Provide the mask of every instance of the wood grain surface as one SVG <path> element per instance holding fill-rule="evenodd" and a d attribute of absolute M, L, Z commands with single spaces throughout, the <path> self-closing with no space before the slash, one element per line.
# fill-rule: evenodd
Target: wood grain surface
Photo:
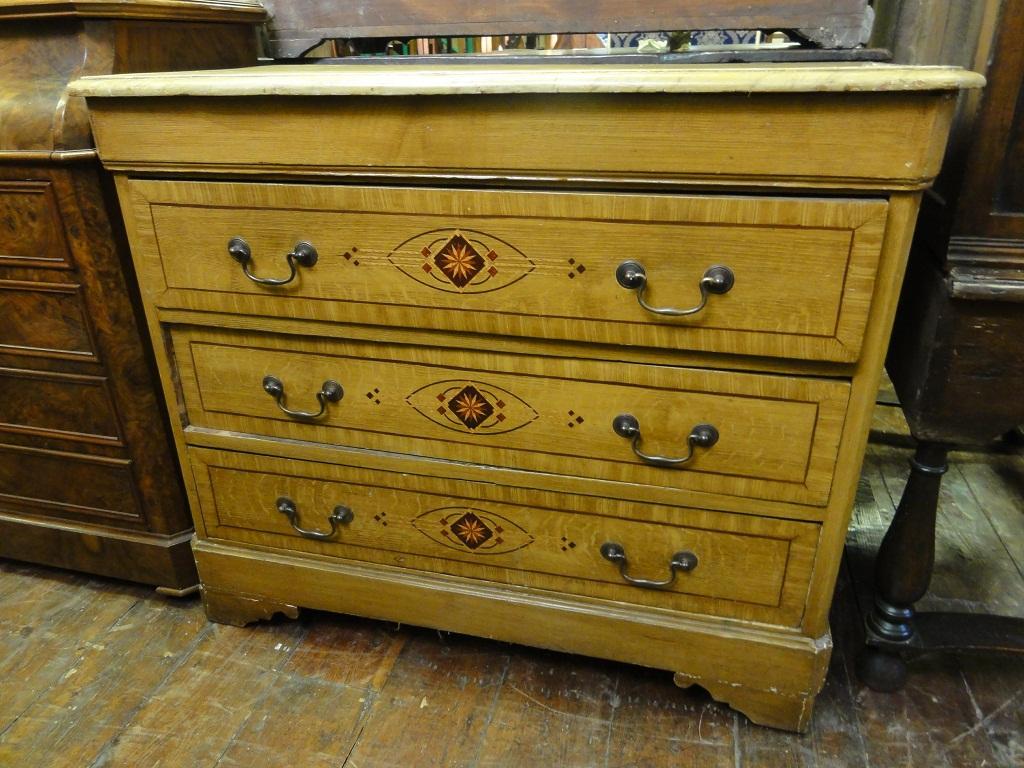
<path fill-rule="evenodd" d="M 94 515 L 81 523 L 70 521 L 66 512 L 55 510 L 51 501 L 42 505 L 43 511 L 29 507 L 20 508 L 8 502 L 0 516 L 0 557 L 122 579 L 129 574 L 133 580 L 146 584 L 163 586 L 169 589 L 184 589 L 196 583 L 195 566 L 189 545 L 191 531 L 171 535 L 148 532 L 137 526 L 126 525 L 123 519 L 100 519 Z"/>
<path fill-rule="evenodd" d="M 130 528 L 139 526 L 142 513 L 134 482 L 131 460 L 75 454 L 17 446 L 0 445 L 0 496 L 6 508 L 25 512 L 95 522 L 116 522 Z M 59 482 L 45 482 L 46 478 L 60 478 Z"/>
<path fill-rule="evenodd" d="M 898 299 L 897 289 L 906 266 L 915 222 L 921 199 L 921 194 L 895 193 L 890 198 L 890 211 L 872 309 L 864 341 L 864 352 L 857 364 L 852 381 L 850 403 L 834 479 L 831 512 L 823 526 L 816 569 L 809 596 L 805 625 L 811 632 L 828 627 L 829 608 L 841 562 L 842 545 L 855 504 L 857 483 L 869 437 L 872 417 L 882 375 L 882 365 Z"/>
<path fill-rule="evenodd" d="M 0 18 L 8 20 L 61 17 L 132 19 L 155 19 L 177 21 L 201 20 L 223 22 L 260 22 L 267 13 L 257 0 L 127 0 L 27 0 L 3 0 L 0 4 Z"/>
<path fill-rule="evenodd" d="M 1024 53 L 1015 41 L 1024 25 L 1024 4 L 1017 0 L 1007 0 L 1003 5 L 988 62 L 991 81 L 982 98 L 977 115 L 971 124 L 972 138 L 961 160 L 964 170 L 961 189 L 957 190 L 952 233 L 956 236 L 979 236 L 1024 242 L 1024 226 L 1021 221 L 1024 210 L 1024 186 L 1021 182 L 1019 169 L 1024 165 L 1024 132 L 1020 110 L 1021 79 L 1024 75 Z"/>
<path fill-rule="evenodd" d="M 538 472 L 529 470 L 444 460 L 290 439 L 268 443 L 267 438 L 258 434 L 226 432 L 222 430 L 189 427 L 182 431 L 183 447 L 192 446 L 226 450 L 240 450 L 259 453 L 272 446 L 271 452 L 291 458 L 409 473 L 420 471 L 440 478 L 495 482 L 514 488 L 569 494 L 569 499 L 576 493 L 582 500 L 593 496 L 637 503 L 632 519 L 667 521 L 654 505 L 685 506 L 798 521 L 819 522 L 829 519 L 835 514 L 832 504 L 824 507 L 689 490 L 684 493 L 675 488 L 640 484 L 627 480 L 620 482 Z M 201 521 L 196 521 L 197 530 L 202 530 Z M 585 509 L 587 504 L 581 502 L 578 508 Z"/>
<path fill-rule="evenodd" d="M 251 24 L 237 22 L 262 18 L 262 8 L 247 2 L 38 2 L 0 2 L 0 325 L 0 550 L 2 556 L 147 582 L 173 591 L 196 586 L 196 576 L 188 545 L 190 522 L 167 427 L 159 410 L 151 353 L 140 332 L 134 278 L 109 179 L 101 173 L 95 154 L 84 99 L 67 95 L 68 81 L 78 75 L 254 63 L 255 47 Z"/>
<path fill-rule="evenodd" d="M 104 18 L 74 19 L 74 13 L 47 13 L 45 3 L 19 2 L 0 3 L 0 150 L 0 162 L 48 161 L 49 154 L 90 149 L 94 147 L 84 98 L 69 95 L 68 82 L 80 76 L 254 64 L 255 48 L 251 24 L 189 21 L 186 14 L 172 22 L 139 20 L 131 17 L 147 4 L 119 2 L 106 4 Z M 155 0 L 165 14 L 176 14 L 174 5 L 197 8 L 210 18 L 218 15 L 212 4 Z M 70 8 L 73 3 L 50 3 Z M 33 152 L 32 159 L 18 155 Z M 84 5 L 102 6 L 86 1 Z"/>
<path fill-rule="evenodd" d="M 344 187 L 135 181 L 133 185 L 144 248 L 138 257 L 152 273 L 148 291 L 161 284 L 174 293 L 157 298 L 161 306 L 175 306 L 175 297 L 189 291 L 188 306 L 320 319 L 412 325 L 663 348 L 850 361 L 858 356 L 887 211 L 883 201 L 724 196 L 715 197 Z M 727 294 L 710 296 L 706 309 L 689 317 L 665 318 L 640 308 L 635 293 L 616 282 L 616 268 L 626 260 L 638 260 L 648 272 L 648 303 L 684 309 L 699 304 L 699 283 L 708 267 L 725 264 L 735 273 L 736 284 Z M 301 241 L 315 246 L 320 260 L 285 287 L 256 286 L 226 250 L 229 239 L 240 236 L 250 245 L 256 276 L 287 277 L 285 257 Z M 450 261 L 458 248 L 462 261 Z"/>
<path fill-rule="evenodd" d="M 666 666 L 679 669 L 691 682 L 733 680 L 735 704 L 742 709 L 745 689 L 757 700 L 762 692 L 810 701 L 821 686 L 831 644 L 829 636 L 812 639 L 751 625 L 740 627 L 725 619 L 699 618 L 634 605 L 577 599 L 544 590 L 506 588 L 438 574 L 420 574 L 390 567 L 318 558 L 300 557 L 280 551 L 243 549 L 208 540 L 197 542 L 194 548 L 203 583 L 224 583 L 227 574 L 238 587 L 233 593 L 240 607 L 248 594 L 273 602 L 287 603 L 286 593 L 302 590 L 306 606 L 389 620 L 403 620 L 415 624 L 560 650 L 567 650 L 649 666 Z M 781 702 L 778 710 L 761 709 L 764 721 L 776 716 L 774 725 L 793 729 L 806 724 L 806 719 L 792 720 L 788 702 Z M 552 626 L 555 621 L 560 630 L 537 637 L 537 627 Z M 762 663 L 755 671 L 749 664 L 749 655 L 756 654 Z M 635 643 L 633 632 L 644 632 L 645 643 Z M 460 609 L 451 609 L 456 598 Z M 261 562 L 258 568 L 247 564 Z"/>
<path fill-rule="evenodd" d="M 5 321 L 0 327 L 0 348 L 11 354 L 50 356 L 94 362 L 96 358 L 95 342 L 82 295 L 82 286 L 78 284 L 6 280 L 0 279 L 0 305 L 4 310 Z"/>
<path fill-rule="evenodd" d="M 124 98 L 94 98 L 100 151 L 118 182 L 177 445 L 198 517 L 195 549 L 211 618 L 238 624 L 312 607 L 406 621 L 670 669 L 679 685 L 700 684 L 762 724 L 806 731 L 831 651 L 827 618 L 920 190 L 934 174 L 945 145 L 953 94 L 937 90 L 898 93 L 446 95 L 274 96 L 174 97 L 182 81 L 144 78 L 125 85 Z M 818 265 L 788 282 L 800 321 L 769 310 L 735 315 L 739 337 L 778 317 L 776 335 L 824 332 L 824 299 L 838 340 L 844 312 L 866 319 L 847 343 L 860 345 L 846 357 L 798 346 L 737 348 L 562 332 L 558 313 L 573 305 L 572 288 L 542 295 L 554 330 L 477 321 L 466 309 L 476 287 L 506 285 L 502 258 L 536 266 L 510 289 L 551 268 L 552 243 L 580 243 L 565 282 L 589 286 L 590 256 L 610 244 L 680 274 L 676 294 L 693 285 L 690 265 L 657 257 L 675 245 L 661 227 L 682 216 L 696 250 L 718 239 L 725 252 L 743 238 L 761 301 L 788 257 Z M 742 563 L 762 558 L 756 538 L 783 530 L 813 531 L 818 544 L 791 544 L 786 568 L 797 584 L 807 556 L 810 576 L 771 608 L 718 593 L 624 595 L 614 572 L 587 582 L 595 542 L 611 532 L 636 552 L 638 574 L 665 573 L 663 549 L 640 544 L 651 523 L 675 549 L 695 527 Z M 428 497 L 459 501 L 487 498 L 469 523 L 503 528 L 501 545 L 530 528 L 561 543 L 563 520 L 588 532 L 572 566 L 555 566 L 540 539 L 484 570 L 438 552 L 412 521 L 434 520 L 459 535 Z M 615 461 L 609 420 L 626 390 L 635 396 L 659 453 L 690 429 L 694 395 L 731 407 L 713 414 L 723 424 L 719 466 L 713 448 L 680 472 Z M 327 233 L 323 258 L 277 299 L 253 291 L 225 252 L 231 219 L 240 210 L 253 224 L 255 274 L 280 277 L 285 255 L 314 228 Z M 280 487 L 295 496 L 297 524 L 323 532 L 336 499 L 348 496 L 380 517 L 371 536 L 360 513 L 336 530 L 337 544 L 298 539 L 275 508 Z M 280 377 L 287 406 L 310 411 L 316 391 L 330 378 L 345 386 L 345 398 L 325 409 L 322 424 L 284 418 L 261 385 L 267 373 Z M 444 302 L 414 298 L 447 249 L 458 247 L 464 264 Z M 420 261 L 395 263 L 367 278 L 359 276 L 404 245 L 417 244 Z M 452 402 L 471 388 L 489 402 L 467 421 Z M 614 290 L 589 297 L 590 313 L 615 320 Z M 375 318 L 323 312 L 360 301 Z M 732 549 L 728 543 L 748 526 L 760 527 L 753 540 Z M 493 227 L 517 254 L 485 245 Z M 475 432 L 482 424 L 497 426 L 485 448 Z M 217 236 L 197 251 L 188 244 L 206 230 Z M 483 221 L 479 227 L 448 221 L 451 212 Z M 772 581 L 738 588 L 750 600 Z M 415 240 L 435 229 L 448 234 L 436 243 Z M 537 314 L 536 298 L 523 294 L 517 304 Z M 779 570 L 750 565 L 742 579 Z M 350 273 L 317 272 L 334 261 Z M 283 199 L 293 191 L 304 197 L 299 207 Z M 773 478 L 743 476 L 749 466 Z"/>
<path fill-rule="evenodd" d="M 123 447 L 123 434 L 117 419 L 109 381 L 105 376 L 33 371 L 26 369 L 0 368 L 0 432 L 13 432 L 54 437 Z"/>
<path fill-rule="evenodd" d="M 111 169 L 252 173 L 330 174 L 400 178 L 405 183 L 427 175 L 474 181 L 513 178 L 531 184 L 653 183 L 688 183 L 706 187 L 744 183 L 805 188 L 920 189 L 939 171 L 956 93 L 754 93 L 724 94 L 565 94 L 554 100 L 544 93 L 383 97 L 363 96 L 211 99 L 176 97 L 91 99 L 94 134 L 105 164 Z M 289 137 L 268 154 L 263 140 L 273 132 Z M 679 114 L 686 114 L 687 131 L 678 130 Z M 564 136 L 587 137 L 585 142 L 564 143 Z"/>
<path fill-rule="evenodd" d="M 526 764 L 600 768 L 639 765 L 728 768 L 899 765 L 911 768 L 960 768 L 965 765 L 1015 766 L 1021 759 L 1023 660 L 1015 657 L 927 656 L 911 661 L 914 684 L 895 694 L 875 693 L 859 683 L 851 667 L 857 648 L 857 585 L 843 569 L 832 616 L 836 645 L 808 735 L 801 737 L 756 726 L 697 687 L 679 689 L 659 670 L 336 614 L 306 611 L 299 620 L 239 628 L 206 623 L 199 599 L 167 601 L 145 587 L 9 562 L 0 564 L 0 673 L 19 682 L 0 697 L 0 762 L 17 765 L 71 768 L 104 763 L 113 752 L 127 765 L 158 752 L 166 768 L 195 768 L 200 753 L 222 755 L 224 767 L 336 766 L 346 759 L 357 766 L 408 764 L 488 768 Z M 972 566 L 991 573 L 966 584 L 955 576 L 964 559 L 956 530 L 962 517 L 981 517 L 1009 535 L 1020 528 L 1024 461 L 1018 454 L 953 453 L 947 481 L 964 504 L 940 526 L 932 600 L 941 605 L 992 611 L 990 600 L 1020 594 L 1021 572 L 1013 570 L 1012 557 L 1024 552 L 1007 537 Z M 892 513 L 909 448 L 871 447 L 857 504 L 858 538 L 851 537 L 850 557 L 867 565 Z M 189 711 L 194 697 L 217 716 L 182 719 L 174 708 Z M 900 467 L 891 479 L 880 476 L 878 458 Z M 990 592 L 967 592 L 984 583 Z"/>
<path fill-rule="evenodd" d="M 69 253 L 52 183 L 44 180 L 36 181 L 16 181 L 0 180 L 0 265 L 64 269 L 71 268 Z"/>
<path fill-rule="evenodd" d="M 352 446 L 561 474 L 826 505 L 848 396 L 846 383 L 681 368 L 628 366 L 584 361 L 506 356 L 495 353 L 251 335 L 192 329 L 173 332 L 176 358 L 190 426 Z M 721 435 L 714 447 L 694 449 L 693 460 L 677 467 L 653 467 L 634 455 L 630 441 L 613 432 L 612 423 L 621 413 L 637 417 L 643 438 L 640 448 L 649 453 L 681 457 L 688 453 L 688 437 L 698 424 L 713 424 Z M 328 380 L 340 384 L 347 393 L 338 403 L 328 403 L 318 420 L 286 416 L 261 384 L 268 374 L 284 383 L 286 407 L 314 412 L 320 407 L 314 396 Z"/>
<path fill-rule="evenodd" d="M 631 522 L 631 504 L 589 501 L 594 515 L 565 512 L 566 499 L 533 493 L 533 499 L 553 506 L 529 507 L 528 495 L 493 485 L 425 479 L 412 483 L 409 475 L 337 467 L 242 453 L 189 449 L 207 537 L 458 576 L 659 607 L 728 616 L 792 626 L 800 622 L 818 530 L 817 525 L 677 508 L 658 509 L 663 523 Z M 631 576 L 658 580 L 670 576 L 668 562 L 677 551 L 691 551 L 699 558 L 696 569 L 679 575 L 670 590 L 645 590 L 625 584 L 616 566 L 600 557 L 600 545 L 610 541 L 625 546 Z M 275 506 L 281 496 L 293 501 L 299 513 L 297 523 L 307 529 L 328 531 L 327 518 L 338 504 L 349 508 L 355 516 L 326 543 L 301 538 Z"/>

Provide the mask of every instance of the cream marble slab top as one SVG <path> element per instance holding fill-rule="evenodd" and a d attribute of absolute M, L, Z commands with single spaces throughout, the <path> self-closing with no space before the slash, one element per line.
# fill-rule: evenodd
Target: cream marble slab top
<path fill-rule="evenodd" d="M 946 90 L 983 87 L 985 80 L 981 75 L 955 67 L 907 66 L 874 63 L 753 65 L 749 64 L 714 65 L 700 64 L 605 65 L 599 63 L 583 65 L 419 65 L 331 64 L 321 65 L 283 64 L 230 70 L 118 75 L 82 78 L 71 84 L 71 94 L 93 97 L 217 96 L 378 96 L 527 93 L 670 93 L 900 91 Z"/>

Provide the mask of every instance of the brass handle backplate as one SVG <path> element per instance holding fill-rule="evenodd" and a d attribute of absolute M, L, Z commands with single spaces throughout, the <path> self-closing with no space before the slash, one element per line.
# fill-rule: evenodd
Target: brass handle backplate
<path fill-rule="evenodd" d="M 318 540 L 329 540 L 336 534 L 338 525 L 350 523 L 354 518 L 354 514 L 350 508 L 340 505 L 335 507 L 328 519 L 330 530 L 326 532 L 306 529 L 299 526 L 297 506 L 289 497 L 279 497 L 276 502 L 277 510 L 288 518 L 292 528 L 302 536 L 309 539 Z"/>
<path fill-rule="evenodd" d="M 674 583 L 679 572 L 690 572 L 698 566 L 698 557 L 691 551 L 681 551 L 674 554 L 669 562 L 670 574 L 668 578 L 660 581 L 637 578 L 628 574 L 628 563 L 624 547 L 620 544 L 613 542 L 606 542 L 600 546 L 600 554 L 607 560 L 618 565 L 622 579 L 632 585 L 639 587 L 651 589 L 666 589 Z"/>
<path fill-rule="evenodd" d="M 684 309 L 651 306 L 646 300 L 645 294 L 649 283 L 646 271 L 641 262 L 629 260 L 619 264 L 615 274 L 617 282 L 624 288 L 636 291 L 637 300 L 641 307 L 649 312 L 662 316 L 678 317 L 696 314 L 703 310 L 707 304 L 710 295 L 721 295 L 730 291 L 735 283 L 735 275 L 729 267 L 716 265 L 707 269 L 699 282 L 700 300 L 697 305 Z"/>
<path fill-rule="evenodd" d="M 719 439 L 719 433 L 716 427 L 710 424 L 697 424 L 691 431 L 687 438 L 688 451 L 686 455 L 681 457 L 670 457 L 648 454 L 642 451 L 641 446 L 642 438 L 638 419 L 630 414 L 622 414 L 613 419 L 613 431 L 620 436 L 631 440 L 631 447 L 634 453 L 645 462 L 653 465 L 665 467 L 674 467 L 686 464 L 695 457 L 695 448 L 709 448 L 715 445 Z"/>
<path fill-rule="evenodd" d="M 267 375 L 262 381 L 263 390 L 273 397 L 279 409 L 290 417 L 307 420 L 318 419 L 326 413 L 327 404 L 339 402 L 344 394 L 343 388 L 337 381 L 331 380 L 325 381 L 316 397 L 321 406 L 318 412 L 310 412 L 290 409 L 284 404 L 285 394 L 283 382 L 275 376 Z"/>
<path fill-rule="evenodd" d="M 294 281 L 297 275 L 298 267 L 314 267 L 318 260 L 318 254 L 315 248 L 308 242 L 300 242 L 296 244 L 292 252 L 286 255 L 286 260 L 291 273 L 285 278 L 265 278 L 254 275 L 250 270 L 252 255 L 251 249 L 247 242 L 241 237 L 233 237 L 228 244 L 228 254 L 242 265 L 243 272 L 248 279 L 260 285 L 273 287 L 286 285 Z"/>

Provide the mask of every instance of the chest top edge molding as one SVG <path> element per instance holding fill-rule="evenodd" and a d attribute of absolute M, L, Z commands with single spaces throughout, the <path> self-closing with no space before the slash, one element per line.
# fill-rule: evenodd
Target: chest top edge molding
<path fill-rule="evenodd" d="M 286 95 L 297 96 L 366 95 L 387 96 L 447 94 L 560 93 L 788 93 L 863 91 L 925 91 L 979 88 L 985 84 L 984 76 L 956 67 L 932 66 L 903 66 L 870 62 L 845 64 L 733 65 L 574 65 L 546 66 L 484 65 L 465 67 L 433 65 L 394 67 L 386 65 L 268 65 L 225 71 L 211 70 L 164 74 L 131 74 L 81 78 L 72 84 L 72 94 L 91 97 L 170 96 L 249 96 Z"/>

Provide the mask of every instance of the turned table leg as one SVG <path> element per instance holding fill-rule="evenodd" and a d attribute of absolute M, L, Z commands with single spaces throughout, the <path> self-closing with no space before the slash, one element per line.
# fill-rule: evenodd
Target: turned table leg
<path fill-rule="evenodd" d="M 861 680 L 872 689 L 880 691 L 894 691 L 902 688 L 906 680 L 906 665 L 898 650 L 901 644 L 906 645 L 915 637 L 913 605 L 927 593 L 934 565 L 936 517 L 941 479 L 947 470 L 946 458 L 950 446 L 941 443 L 919 442 L 915 455 L 910 461 L 911 473 L 892 522 L 880 546 L 875 563 L 875 602 L 866 620 L 866 645 L 857 660 L 857 673 Z"/>

